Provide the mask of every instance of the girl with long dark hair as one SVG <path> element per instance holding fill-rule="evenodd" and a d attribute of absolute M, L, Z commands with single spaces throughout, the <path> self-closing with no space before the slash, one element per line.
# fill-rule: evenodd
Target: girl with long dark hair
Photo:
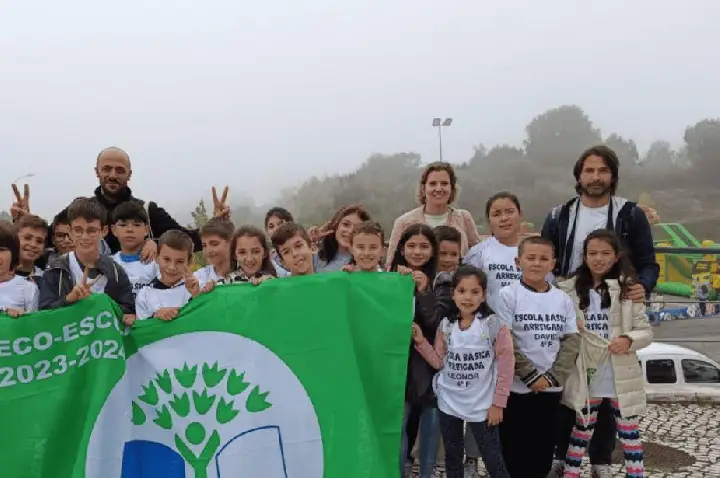
<path fill-rule="evenodd" d="M 601 229 L 590 233 L 583 242 L 583 261 L 572 278 L 557 286 L 566 291 L 575 303 L 581 338 L 580 354 L 575 372 L 568 377 L 563 395 L 563 404 L 576 411 L 576 421 L 571 433 L 565 458 L 564 477 L 579 478 L 583 456 L 596 429 L 604 425 L 598 419 L 598 412 L 603 402 L 609 402 L 616 422 L 618 436 L 623 450 L 627 476 L 644 477 L 643 451 L 639 428 L 640 417 L 646 409 L 643 372 L 635 352 L 651 344 L 653 334 L 645 313 L 645 305 L 628 300 L 628 290 L 638 280 L 613 231 Z M 603 470 L 594 465 L 593 470 L 599 477 L 610 470 Z M 564 450 L 557 449 L 556 456 Z"/>

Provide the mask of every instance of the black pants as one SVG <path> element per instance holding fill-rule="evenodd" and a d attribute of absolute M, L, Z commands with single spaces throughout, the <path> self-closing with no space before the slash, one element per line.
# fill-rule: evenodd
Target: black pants
<path fill-rule="evenodd" d="M 468 422 L 467 426 L 474 436 L 479 449 L 480 455 L 491 478 L 510 478 L 504 463 L 501 449 L 498 426 L 488 426 L 487 421 L 482 422 Z M 464 478 L 463 463 L 464 441 L 463 420 L 439 411 L 439 417 L 445 451 L 446 474 L 447 478 Z"/>
<path fill-rule="evenodd" d="M 407 455 L 406 457 L 407 461 L 412 462 L 412 453 L 418 433 L 419 429 L 420 413 L 421 407 L 412 407 L 410 412 L 406 426 L 406 430 L 408 441 Z"/>
<path fill-rule="evenodd" d="M 588 451 L 591 465 L 610 465 L 612 461 L 612 455 L 615 446 L 616 424 L 609 398 L 604 399 L 599 409 L 597 420 Z M 555 441 L 556 445 L 555 454 L 555 459 L 564 461 L 568 450 L 570 435 L 576 420 L 576 412 L 562 404 L 558 410 L 558 416 Z"/>
<path fill-rule="evenodd" d="M 511 393 L 509 397 L 500 428 L 500 435 L 505 463 L 512 478 L 546 478 L 552 465 L 557 412 L 561 396 L 561 392 L 548 392 L 532 393 L 522 394 Z"/>

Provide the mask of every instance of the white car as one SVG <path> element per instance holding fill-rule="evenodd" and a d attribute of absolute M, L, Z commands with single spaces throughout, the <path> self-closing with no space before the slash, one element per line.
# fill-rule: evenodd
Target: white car
<path fill-rule="evenodd" d="M 680 346 L 656 342 L 641 350 L 637 354 L 640 360 L 645 378 L 648 400 L 669 401 L 694 401 L 699 400 L 720 401 L 720 364 L 699 352 Z"/>

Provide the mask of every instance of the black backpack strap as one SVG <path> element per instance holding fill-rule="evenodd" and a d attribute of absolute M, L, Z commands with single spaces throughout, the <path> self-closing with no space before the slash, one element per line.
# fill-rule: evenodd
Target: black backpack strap
<path fill-rule="evenodd" d="M 559 248 L 556 252 L 559 263 L 556 267 L 557 274 L 562 276 L 567 275 L 567 270 L 570 266 L 575 236 L 575 231 L 577 220 L 577 213 L 572 225 L 570 223 L 570 207 L 576 202 L 576 212 L 579 205 L 579 199 L 576 197 L 561 206 L 558 221 L 558 230 L 559 236 L 558 240 Z M 571 227 L 570 233 L 568 236 L 568 228 Z"/>
<path fill-rule="evenodd" d="M 147 214 L 148 220 L 149 238 L 151 239 L 155 239 L 152 231 L 152 227 L 150 219 L 150 206 L 151 202 L 146 200 L 143 204 L 145 210 Z"/>
<path fill-rule="evenodd" d="M 637 207 L 637 202 L 627 201 L 619 211 L 614 229 L 616 234 L 625 247 L 628 247 L 628 239 L 629 233 L 633 228 L 634 214 Z"/>

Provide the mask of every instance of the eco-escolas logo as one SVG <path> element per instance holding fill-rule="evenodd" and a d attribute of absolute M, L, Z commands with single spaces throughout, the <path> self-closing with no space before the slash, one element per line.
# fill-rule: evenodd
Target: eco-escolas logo
<path fill-rule="evenodd" d="M 112 391 L 93 430 L 87 457 L 86 476 L 129 478 L 218 478 L 239 476 L 273 478 L 321 478 L 323 474 L 323 448 L 317 416 L 313 405 L 300 381 L 280 358 L 263 345 L 238 335 L 218 332 L 198 332 L 170 337 L 144 347 L 129 359 L 127 375 Z M 108 451 L 117 433 L 123 438 L 118 444 L 123 451 L 115 470 L 93 470 L 93 457 Z"/>

